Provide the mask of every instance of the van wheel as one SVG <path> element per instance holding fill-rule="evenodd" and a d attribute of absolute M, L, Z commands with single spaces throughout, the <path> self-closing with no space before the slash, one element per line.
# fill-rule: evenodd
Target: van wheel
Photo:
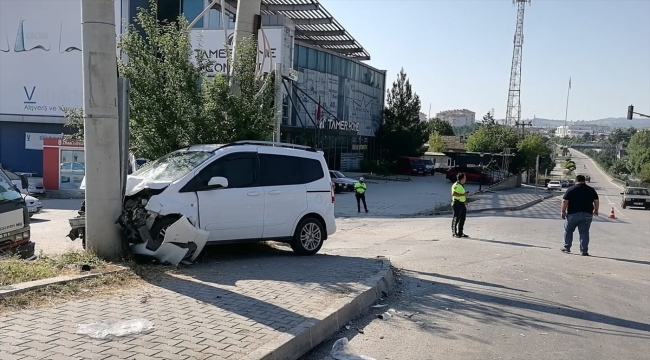
<path fill-rule="evenodd" d="M 150 230 L 150 234 L 154 242 L 147 242 L 146 248 L 152 251 L 156 251 L 163 243 L 166 231 L 171 225 L 179 220 L 179 218 L 171 217 L 164 217 L 164 218 L 156 220 Z"/>
<path fill-rule="evenodd" d="M 626 209 L 626 207 L 625 203 L 622 203 L 621 205 L 622 209 Z"/>
<path fill-rule="evenodd" d="M 323 225 L 317 219 L 309 217 L 302 220 L 297 227 L 291 243 L 291 247 L 296 254 L 301 255 L 314 255 L 320 250 L 323 244 L 325 234 Z"/>

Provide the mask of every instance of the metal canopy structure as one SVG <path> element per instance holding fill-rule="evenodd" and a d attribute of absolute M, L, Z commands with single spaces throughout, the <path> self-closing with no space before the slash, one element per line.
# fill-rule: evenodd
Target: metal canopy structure
<path fill-rule="evenodd" d="M 292 20 L 295 24 L 295 39 L 357 60 L 370 60 L 370 55 L 317 0 L 262 0 L 261 11 L 261 15 L 280 15 Z"/>

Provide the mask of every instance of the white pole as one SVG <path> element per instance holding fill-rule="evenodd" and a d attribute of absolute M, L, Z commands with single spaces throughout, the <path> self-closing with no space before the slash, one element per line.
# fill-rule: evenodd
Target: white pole
<path fill-rule="evenodd" d="M 283 80 L 282 75 L 282 64 L 276 62 L 274 72 L 275 70 L 275 98 L 276 116 L 275 141 L 279 143 L 281 142 L 281 130 L 283 106 L 283 95 L 282 84 Z"/>
<path fill-rule="evenodd" d="M 565 121 L 564 136 L 562 137 L 567 137 L 568 135 L 568 129 L 567 124 L 568 114 L 569 98 L 571 87 L 571 78 L 570 76 L 567 94 L 566 108 L 565 113 Z"/>
<path fill-rule="evenodd" d="M 120 159 L 117 90 L 117 62 L 114 0 L 81 0 L 83 85 L 86 180 L 85 198 L 86 202 L 86 234 L 87 248 L 95 251 L 99 256 L 110 259 L 117 258 L 121 252 L 120 236 L 115 222 L 122 210 L 122 203 L 120 173 Z"/>

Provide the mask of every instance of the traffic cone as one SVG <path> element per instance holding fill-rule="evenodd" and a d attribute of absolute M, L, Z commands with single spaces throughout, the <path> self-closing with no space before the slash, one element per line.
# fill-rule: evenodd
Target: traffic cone
<path fill-rule="evenodd" d="M 609 217 L 609 219 L 616 219 L 615 212 L 614 213 L 614 208 L 612 205 Z"/>

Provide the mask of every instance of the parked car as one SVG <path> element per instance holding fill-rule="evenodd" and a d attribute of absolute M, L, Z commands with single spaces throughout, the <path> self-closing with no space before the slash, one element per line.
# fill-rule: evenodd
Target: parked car
<path fill-rule="evenodd" d="M 118 221 L 133 253 L 139 256 L 152 257 L 163 263 L 178 264 L 181 260 L 194 261 L 206 244 L 216 244 L 273 240 L 288 243 L 298 255 L 312 255 L 318 252 L 326 239 L 336 231 L 334 212 L 334 189 L 323 153 L 310 147 L 257 141 L 242 141 L 224 145 L 196 145 L 173 152 L 155 160 L 128 176 L 123 211 Z"/>
<path fill-rule="evenodd" d="M 571 184 L 569 180 L 560 180 L 561 187 L 563 188 L 567 188 L 571 186 Z"/>
<path fill-rule="evenodd" d="M 397 161 L 398 172 L 404 174 L 409 174 L 407 175 L 416 174 L 420 174 L 424 176 L 426 175 L 426 168 L 424 163 L 421 158 L 411 157 L 399 157 Z"/>
<path fill-rule="evenodd" d="M 621 202 L 621 206 L 624 210 L 627 207 L 642 207 L 646 209 L 646 210 L 650 210 L 650 194 L 648 189 L 639 187 L 627 187 L 625 191 L 621 193 L 622 197 Z"/>
<path fill-rule="evenodd" d="M 557 180 L 553 180 L 549 182 L 547 186 L 548 190 L 561 190 L 563 187 L 561 182 Z"/>
<path fill-rule="evenodd" d="M 354 191 L 354 185 L 356 182 L 356 180 L 347 177 L 339 171 L 329 171 L 330 177 L 335 188 L 335 192 L 339 193 L 343 191 Z"/>
<path fill-rule="evenodd" d="M 466 182 L 472 182 L 484 184 L 488 184 L 493 182 L 493 177 L 483 172 L 480 168 L 474 167 L 457 166 L 450 169 L 446 172 L 446 178 L 451 182 L 456 182 L 458 173 L 466 173 Z"/>
<path fill-rule="evenodd" d="M 30 218 L 37 214 L 41 212 L 43 208 L 43 206 L 40 200 L 32 196 L 26 194 L 22 194 L 22 196 L 27 206 L 28 211 L 29 215 Z"/>
<path fill-rule="evenodd" d="M 29 181 L 28 191 L 29 195 L 31 195 L 35 197 L 41 197 L 45 195 L 45 189 L 43 184 L 42 181 L 38 181 L 34 180 L 35 181 Z"/>
<path fill-rule="evenodd" d="M 430 174 L 433 175 L 435 174 L 435 166 L 434 162 L 430 159 L 422 159 L 423 164 L 424 162 L 425 168 L 425 172 Z"/>
<path fill-rule="evenodd" d="M 13 172 L 6 170 L 3 169 L 5 174 L 9 179 L 16 187 L 20 192 L 22 194 L 28 194 L 29 190 L 29 183 L 28 179 L 26 175 L 19 175 Z"/>
<path fill-rule="evenodd" d="M 583 175 L 585 177 L 585 181 L 588 182 L 590 182 L 591 178 L 590 180 L 590 175 L 583 173 L 576 173 L 576 175 Z"/>

